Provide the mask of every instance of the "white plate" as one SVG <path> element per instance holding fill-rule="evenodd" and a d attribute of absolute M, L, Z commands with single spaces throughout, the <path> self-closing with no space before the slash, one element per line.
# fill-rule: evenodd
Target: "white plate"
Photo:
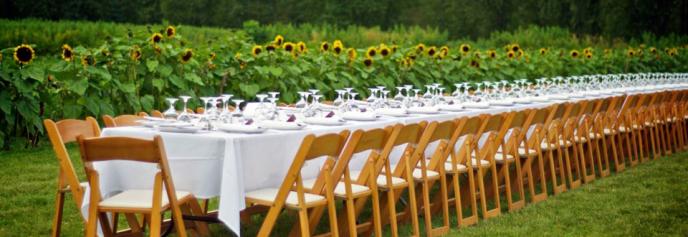
<path fill-rule="evenodd" d="M 524 104 L 531 104 L 532 102 L 533 101 L 529 98 L 523 97 L 525 98 L 515 98 L 514 101 L 515 103 Z"/>
<path fill-rule="evenodd" d="M 409 116 L 408 112 L 406 109 L 400 108 L 383 108 L 376 110 L 376 113 L 382 115 L 396 117 L 405 117 Z"/>
<path fill-rule="evenodd" d="M 160 127 L 157 129 L 161 132 L 180 133 L 195 133 L 201 130 L 203 128 L 191 126 L 189 127 Z"/>
<path fill-rule="evenodd" d="M 534 96 L 536 97 L 531 97 L 531 100 L 535 102 L 548 102 L 549 100 L 549 98 L 544 96 Z"/>
<path fill-rule="evenodd" d="M 459 104 L 444 104 L 439 106 L 440 110 L 447 111 L 456 112 L 464 110 L 463 106 Z"/>
<path fill-rule="evenodd" d="M 549 96 L 551 99 L 558 100 L 569 100 L 570 98 L 569 96 L 565 95 L 551 95 Z"/>
<path fill-rule="evenodd" d="M 262 121 L 259 123 L 261 127 L 264 127 L 269 129 L 282 130 L 300 130 L 306 127 L 307 125 L 302 123 L 294 122 L 279 121 L 265 120 L 267 121 Z"/>
<path fill-rule="evenodd" d="M 262 133 L 266 131 L 267 129 L 261 126 L 255 125 L 233 124 L 221 124 L 216 126 L 218 130 L 230 133 L 236 133 L 255 134 Z"/>
<path fill-rule="evenodd" d="M 439 113 L 439 108 L 437 107 L 412 107 L 407 110 L 409 113 L 420 114 L 435 114 Z"/>
<path fill-rule="evenodd" d="M 157 123 L 158 127 L 189 127 L 193 126 L 193 124 L 186 122 L 174 122 L 172 123 Z"/>
<path fill-rule="evenodd" d="M 308 124 L 320 125 L 329 126 L 338 126 L 343 125 L 347 122 L 344 120 L 339 118 L 335 118 L 315 117 L 304 118 L 304 122 Z"/>
<path fill-rule="evenodd" d="M 355 112 L 346 112 L 341 115 L 342 118 L 346 120 L 361 121 L 374 121 L 378 119 L 378 115 L 375 113 L 365 112 L 367 113 Z"/>
<path fill-rule="evenodd" d="M 463 103 L 463 106 L 467 107 L 465 108 L 482 109 L 486 109 L 490 107 L 490 104 L 486 102 L 466 102 L 468 103 Z"/>
<path fill-rule="evenodd" d="M 503 106 L 512 106 L 514 105 L 514 101 L 512 100 L 496 100 L 498 101 L 494 101 L 490 102 L 490 105 Z"/>

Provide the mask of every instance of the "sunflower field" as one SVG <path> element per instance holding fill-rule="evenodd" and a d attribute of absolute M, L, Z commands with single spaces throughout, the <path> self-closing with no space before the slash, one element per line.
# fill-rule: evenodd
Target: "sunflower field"
<path fill-rule="evenodd" d="M 262 41 L 249 30 L 223 31 L 204 29 L 214 39 L 205 41 L 197 29 L 186 34 L 180 32 L 184 26 L 149 26 L 144 33 L 127 30 L 113 31 L 99 40 L 89 38 L 76 44 L 62 43 L 49 47 L 33 43 L 31 38 L 24 37 L 13 45 L 4 45 L 0 57 L 0 125 L 0 146 L 8 150 L 13 137 L 23 137 L 35 145 L 43 133 L 42 118 L 58 119 L 131 113 L 163 108 L 165 98 L 189 95 L 194 97 L 227 93 L 250 100 L 258 92 L 279 91 L 283 102 L 295 102 L 298 92 L 315 87 L 331 98 L 336 88 L 353 87 L 364 95 L 368 88 L 379 85 L 390 87 L 402 84 L 412 84 L 418 87 L 431 83 L 451 84 L 463 82 L 513 80 L 572 75 L 642 72 L 688 72 L 688 43 L 678 38 L 643 38 L 646 42 L 609 42 L 594 38 L 583 38 L 555 29 L 533 28 L 515 32 L 496 33 L 490 38 L 476 41 L 462 40 L 448 40 L 439 33 L 429 42 L 413 41 L 421 37 L 411 34 L 410 38 L 403 38 L 403 32 L 381 32 L 372 38 L 383 40 L 363 46 L 364 41 L 358 41 L 351 45 L 345 40 L 320 36 L 299 38 L 285 37 L 296 33 L 275 34 Z M 553 33 L 561 42 L 541 41 Z M 581 47 L 561 47 L 571 42 L 586 45 Z M 191 101 L 191 107 L 199 103 Z"/>

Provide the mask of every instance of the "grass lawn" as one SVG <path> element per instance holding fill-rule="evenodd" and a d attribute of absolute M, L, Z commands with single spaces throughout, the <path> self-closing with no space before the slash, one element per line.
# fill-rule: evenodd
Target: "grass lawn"
<path fill-rule="evenodd" d="M 688 153 L 681 153 L 643 164 L 607 178 L 599 179 L 576 190 L 554 197 L 550 196 L 547 201 L 527 207 L 514 213 L 505 213 L 501 217 L 482 222 L 475 226 L 461 229 L 453 228 L 450 236 L 485 236 L 489 235 L 528 236 L 534 235 L 563 236 L 688 236 Z M 46 145 L 37 149 L 0 152 L 0 236 L 49 236 L 53 212 L 54 194 L 58 169 L 57 162 L 50 147 Z M 83 227 L 72 200 L 68 198 L 65 204 L 65 216 L 63 222 L 63 236 L 81 236 Z M 79 175 L 83 177 L 78 151 L 74 146 L 70 146 L 69 150 Z M 212 225 L 212 232 L 219 236 L 229 233 L 218 225 Z M 246 226 L 243 233 L 254 233 L 258 226 Z M 288 224 L 281 224 L 277 230 L 288 228 Z M 401 231 L 409 231 L 408 226 L 403 226 Z"/>

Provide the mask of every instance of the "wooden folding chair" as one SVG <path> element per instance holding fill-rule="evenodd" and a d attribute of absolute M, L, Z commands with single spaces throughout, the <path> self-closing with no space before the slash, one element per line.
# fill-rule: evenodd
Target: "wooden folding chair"
<path fill-rule="evenodd" d="M 499 180 L 504 180 L 505 194 L 509 211 L 519 210 L 525 206 L 525 196 L 523 180 L 524 175 L 522 169 L 521 154 L 527 160 L 531 155 L 531 151 L 534 152 L 536 150 L 530 149 L 529 144 L 524 144 L 524 135 L 522 132 L 526 122 L 532 114 L 533 110 L 527 109 L 522 111 L 506 113 L 503 125 L 499 130 L 497 136 L 497 140 L 499 144 L 495 159 L 499 174 Z M 518 195 L 518 201 L 513 200 L 512 188 L 516 188 Z M 510 169 L 512 165 L 515 167 L 515 176 L 510 175 Z M 526 162 L 530 165 L 530 159 Z"/>
<path fill-rule="evenodd" d="M 339 156 L 349 136 L 349 131 L 345 130 L 337 134 L 328 134 L 317 136 L 311 134 L 306 136 L 303 140 L 282 183 L 279 188 L 269 188 L 257 190 L 246 193 L 246 201 L 248 205 L 270 207 L 257 236 L 266 237 L 270 235 L 282 209 L 286 208 L 297 211 L 299 216 L 299 229 L 302 236 L 311 236 L 308 209 L 327 206 L 330 226 L 330 233 L 337 237 L 339 232 L 337 223 L 335 202 L 334 198 L 335 182 L 331 174 L 332 167 L 335 163 L 335 158 Z M 301 174 L 301 170 L 305 162 L 320 157 L 325 157 L 326 161 L 310 192 L 305 190 Z M 324 196 L 319 194 L 324 192 Z"/>
<path fill-rule="evenodd" d="M 480 116 L 473 116 L 475 117 L 457 119 L 456 124 L 456 128 L 451 136 L 446 149 L 447 154 L 449 157 L 444 164 L 444 170 L 451 178 L 451 184 L 447 189 L 448 193 L 453 191 L 453 198 L 447 200 L 449 205 L 453 203 L 455 207 L 457 215 L 457 223 L 459 227 L 464 227 L 470 225 L 477 224 L 478 220 L 478 212 L 476 194 L 476 183 L 473 170 L 472 162 L 477 153 L 475 142 L 475 135 L 482 126 L 483 122 Z M 470 215 L 464 217 L 463 210 L 464 206 L 470 206 Z M 460 186 L 460 178 L 465 175 L 467 186 Z M 438 203 L 444 201 L 440 197 L 436 197 L 434 203 Z M 435 205 L 437 210 L 442 205 Z M 467 202 L 466 204 L 462 200 Z"/>
<path fill-rule="evenodd" d="M 155 110 L 151 111 L 150 115 L 151 117 L 164 118 L 164 117 L 163 113 L 158 110 Z"/>
<path fill-rule="evenodd" d="M 390 126 L 384 129 L 357 130 L 352 133 L 346 146 L 337 161 L 330 175 L 335 180 L 341 180 L 336 185 L 334 191 L 335 198 L 344 200 L 346 211 L 338 218 L 341 235 L 357 235 L 358 229 L 368 227 L 374 231 L 377 237 L 382 234 L 378 192 L 378 184 L 387 185 L 387 176 L 381 174 L 377 167 L 382 155 L 392 149 L 391 144 L 388 146 L 390 139 L 396 139 L 401 125 L 397 126 Z M 365 206 L 368 199 L 372 200 L 372 220 L 362 225 L 357 225 L 357 218 Z M 360 171 L 350 171 L 349 164 L 354 155 L 369 152 L 363 167 Z M 317 223 L 324 212 L 324 208 L 314 208 L 310 214 L 311 232 L 315 230 Z M 312 187 L 323 186 L 318 180 L 323 183 L 324 179 L 316 179 L 303 180 L 305 191 L 312 191 Z"/>
<path fill-rule="evenodd" d="M 108 115 L 103 115 L 103 117 L 102 117 L 106 127 L 110 128 L 111 127 L 132 126 L 140 126 L 140 123 L 138 121 L 143 119 L 143 116 L 137 115 L 120 115 L 116 117 L 113 118 L 112 116 Z"/>
<path fill-rule="evenodd" d="M 124 213 L 131 214 L 140 213 L 145 215 L 150 224 L 150 236 L 159 236 L 161 232 L 161 227 L 163 212 L 171 210 L 177 236 L 187 236 L 185 222 L 182 218 L 182 211 L 186 214 L 202 214 L 196 198 L 190 193 L 176 190 L 172 180 L 164 147 L 161 136 L 156 136 L 151 140 L 123 137 L 86 138 L 82 135 L 76 138 L 80 145 L 81 155 L 89 182 L 90 195 L 86 236 L 96 236 L 98 222 L 108 218 L 104 213 Z M 93 166 L 93 162 L 113 161 L 114 160 L 122 160 L 156 164 L 159 169 L 155 176 L 153 190 L 125 190 L 110 197 L 103 198 L 100 192 L 99 175 Z M 202 234 L 207 234 L 207 226 L 203 223 L 194 223 L 195 230 Z M 103 224 L 103 233 L 109 233 L 111 228 L 116 229 L 116 226 L 109 227 Z"/>
<path fill-rule="evenodd" d="M 576 140 L 575 130 L 580 124 L 580 117 L 578 116 L 581 105 L 580 103 L 568 103 L 564 105 L 566 111 L 561 119 L 562 130 L 561 133 L 561 138 L 564 142 L 560 142 L 562 147 L 565 148 L 565 166 L 569 185 L 569 189 L 574 189 L 580 186 L 582 182 L 582 178 L 583 174 L 580 165 L 580 158 L 583 152 Z"/>
<path fill-rule="evenodd" d="M 484 113 L 481 117 L 484 122 L 476 134 L 477 141 L 474 142 L 477 152 L 471 160 L 474 173 L 476 172 L 483 219 L 486 219 L 499 216 L 501 213 L 501 206 L 499 194 L 499 173 L 497 172 L 495 158 L 499 146 L 501 142 L 497 137 L 499 130 L 504 122 L 504 114 L 489 115 Z M 488 210 L 487 197 L 492 195 L 495 207 Z M 487 188 L 484 181 L 488 174 L 491 175 L 491 188 Z M 480 145 L 481 141 L 483 141 L 483 145 Z"/>
<path fill-rule="evenodd" d="M 537 110 L 533 109 L 514 113 L 511 119 L 511 126 L 520 130 L 517 146 L 521 164 L 527 177 L 529 190 L 531 199 L 531 202 L 535 203 L 546 200 L 548 196 L 546 169 L 546 162 L 553 165 L 553 161 L 550 156 L 547 160 L 543 156 L 542 144 L 545 137 L 544 124 L 551 111 L 550 107 Z M 539 182 L 540 192 L 536 191 L 536 182 Z M 556 185 L 556 176 L 553 176 L 553 185 Z M 518 178 L 523 181 L 523 175 Z M 550 170 L 552 173 L 554 170 Z"/>
<path fill-rule="evenodd" d="M 74 142 L 78 136 L 93 137 L 100 137 L 100 129 L 96 120 L 92 117 L 87 117 L 86 120 L 67 119 L 56 122 L 50 119 L 45 119 L 43 123 L 57 158 L 59 166 L 58 180 L 55 204 L 55 212 L 52 224 L 51 236 L 60 236 L 62 223 L 64 200 L 67 193 L 71 193 L 76 204 L 77 210 L 80 210 L 84 193 L 84 188 L 89 184 L 80 182 L 65 146 L 66 143 Z"/>

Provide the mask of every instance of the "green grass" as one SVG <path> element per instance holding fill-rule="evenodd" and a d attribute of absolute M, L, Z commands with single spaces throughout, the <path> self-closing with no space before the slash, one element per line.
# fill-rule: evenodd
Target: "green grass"
<path fill-rule="evenodd" d="M 643 164 L 607 178 L 597 180 L 578 189 L 556 196 L 551 196 L 547 201 L 532 205 L 513 213 L 504 212 L 501 217 L 481 222 L 476 226 L 460 229 L 453 226 L 450 236 L 492 236 L 496 235 L 519 236 L 541 235 L 558 236 L 688 236 L 688 153 L 681 153 Z M 50 147 L 44 146 L 39 148 L 0 153 L 0 236 L 49 236 L 53 212 L 54 192 L 56 184 L 57 162 Z M 65 206 L 65 215 L 63 225 L 63 236 L 82 236 L 82 223 L 73 202 L 69 196 Z M 284 214 L 293 218 L 281 218 L 276 235 L 283 234 L 296 219 L 294 215 Z M 220 225 L 211 225 L 213 234 L 220 237 L 229 233 Z M 82 167 L 78 157 L 78 150 L 71 145 L 69 149 L 76 167 Z M 242 227 L 243 233 L 254 233 L 259 226 L 255 225 Z M 403 236 L 409 232 L 408 226 L 402 226 Z M 83 179 L 83 170 L 77 168 L 79 174 Z M 437 222 L 441 219 L 437 217 L 433 221 Z M 456 225 L 453 217 L 451 224 Z"/>

